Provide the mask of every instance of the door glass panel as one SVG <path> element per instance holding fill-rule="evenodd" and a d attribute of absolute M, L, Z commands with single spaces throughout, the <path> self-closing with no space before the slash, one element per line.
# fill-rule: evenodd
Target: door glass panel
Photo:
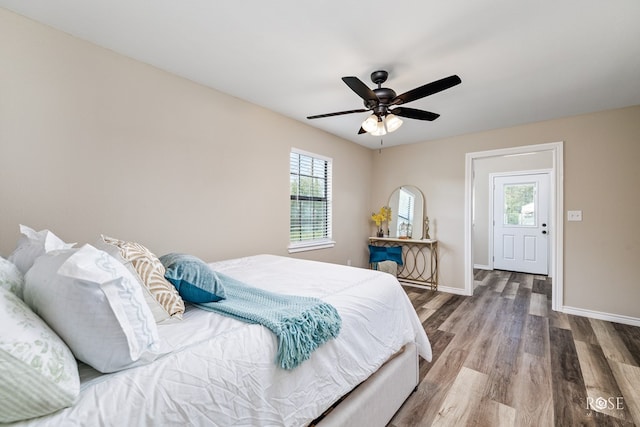
<path fill-rule="evenodd" d="M 504 195 L 504 225 L 529 226 L 536 226 L 535 198 L 536 188 L 536 183 L 511 184 L 503 186 Z"/>

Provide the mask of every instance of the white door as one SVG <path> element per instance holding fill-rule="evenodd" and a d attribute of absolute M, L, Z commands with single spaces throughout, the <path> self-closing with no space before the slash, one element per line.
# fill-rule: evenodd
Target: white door
<path fill-rule="evenodd" d="M 497 269 L 544 275 L 548 275 L 548 255 L 550 226 L 549 219 L 549 185 L 550 177 L 548 172 L 493 177 L 493 266 Z"/>

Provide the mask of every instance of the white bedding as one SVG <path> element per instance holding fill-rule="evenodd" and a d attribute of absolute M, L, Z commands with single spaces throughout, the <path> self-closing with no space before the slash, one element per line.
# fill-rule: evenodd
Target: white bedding
<path fill-rule="evenodd" d="M 266 327 L 248 324 L 190 306 L 181 322 L 159 325 L 163 354 L 150 364 L 107 375 L 100 374 L 85 365 L 81 366 L 81 395 L 74 406 L 45 417 L 15 424 L 46 426 L 75 425 L 98 426 L 166 426 L 171 425 L 252 426 L 260 425 L 295 426 L 305 425 L 319 416 L 339 398 L 368 377 L 407 342 L 416 342 L 420 356 L 431 361 L 431 348 L 423 328 L 406 294 L 393 276 L 382 272 L 269 255 L 260 255 L 210 264 L 214 269 L 254 286 L 282 293 L 317 297 L 335 306 L 342 319 L 342 329 L 338 337 L 324 344 L 296 369 L 287 372 L 275 365 L 276 338 Z"/>

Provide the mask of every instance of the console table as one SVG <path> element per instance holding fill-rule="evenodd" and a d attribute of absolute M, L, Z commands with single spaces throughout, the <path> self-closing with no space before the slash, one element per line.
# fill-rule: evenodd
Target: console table
<path fill-rule="evenodd" d="M 414 286 L 433 290 L 437 290 L 438 284 L 438 241 L 431 239 L 406 239 L 383 237 L 370 237 L 369 241 L 371 245 L 390 247 L 391 246 L 402 246 L 402 253 L 403 265 L 398 267 L 398 272 L 397 277 L 400 282 Z"/>

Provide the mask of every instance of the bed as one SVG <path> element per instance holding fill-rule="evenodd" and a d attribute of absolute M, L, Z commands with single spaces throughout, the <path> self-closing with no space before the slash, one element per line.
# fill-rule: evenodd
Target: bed
<path fill-rule="evenodd" d="M 418 357 L 431 361 L 431 347 L 423 328 L 406 294 L 393 276 L 377 271 L 271 255 L 259 255 L 211 263 L 211 269 L 256 287 L 279 293 L 315 297 L 334 306 L 341 317 L 342 325 L 339 335 L 323 344 L 305 361 L 294 369 L 283 369 L 274 362 L 277 344 L 273 333 L 261 325 L 247 323 L 187 304 L 182 320 L 157 324 L 160 345 L 153 358 L 130 368 L 104 374 L 79 361 L 80 392 L 73 405 L 48 415 L 10 424 L 17 426 L 51 426 L 68 425 L 113 426 L 131 425 L 142 426 L 174 425 L 223 426 L 385 425 L 418 384 Z"/>

